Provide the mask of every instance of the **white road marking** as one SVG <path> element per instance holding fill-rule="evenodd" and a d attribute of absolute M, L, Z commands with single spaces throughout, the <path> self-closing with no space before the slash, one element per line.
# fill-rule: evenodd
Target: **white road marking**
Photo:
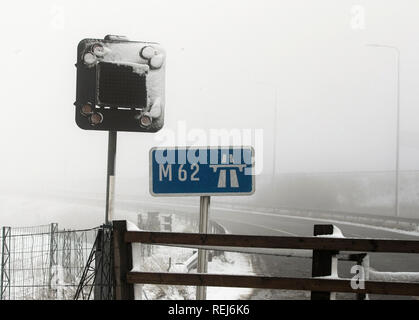
<path fill-rule="evenodd" d="M 217 218 L 217 220 L 222 220 L 231 222 L 235 223 L 246 224 L 244 225 L 254 226 L 277 232 L 278 232 L 294 236 L 300 236 L 297 234 L 293 233 L 279 229 L 275 228 L 271 228 L 266 226 L 252 223 L 248 223 L 241 221 L 234 220 L 223 218 Z"/>
<path fill-rule="evenodd" d="M 364 238 L 366 237 L 355 233 L 347 233 L 345 231 L 345 234 L 347 234 L 347 235 L 356 237 L 360 238 Z"/>

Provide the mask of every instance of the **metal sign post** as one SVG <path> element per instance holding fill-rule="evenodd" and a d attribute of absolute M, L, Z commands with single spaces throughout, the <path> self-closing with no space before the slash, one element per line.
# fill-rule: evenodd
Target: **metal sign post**
<path fill-rule="evenodd" d="M 199 229 L 199 233 L 204 234 L 208 234 L 208 221 L 210 201 L 210 196 L 200 196 L 200 210 Z M 208 269 L 208 251 L 204 249 L 198 249 L 198 260 L 197 273 L 207 273 Z M 196 300 L 206 300 L 206 286 L 198 286 L 196 292 Z"/>
<path fill-rule="evenodd" d="M 106 193 L 105 226 L 103 230 L 103 239 L 98 232 L 97 243 L 102 240 L 102 249 L 96 251 L 95 262 L 101 261 L 102 265 L 95 264 L 95 279 L 100 287 L 100 291 L 95 293 L 95 298 L 109 298 L 112 292 L 111 284 L 112 266 L 111 237 L 107 236 L 112 227 L 114 209 L 115 187 L 115 168 L 117 137 L 117 131 L 154 133 L 160 130 L 164 123 L 165 89 L 165 51 L 158 43 L 152 42 L 130 41 L 124 36 L 108 35 L 103 39 L 94 39 L 90 38 L 81 40 L 77 47 L 77 77 L 75 111 L 76 124 L 82 129 L 108 131 L 108 151 Z M 104 292 L 101 287 L 106 287 Z"/>
<path fill-rule="evenodd" d="M 115 165 L 116 155 L 117 135 L 117 131 L 109 131 L 108 140 L 108 152 L 107 175 L 107 183 L 106 200 L 105 223 L 107 225 L 109 225 L 113 219 L 114 202 L 115 188 Z"/>
<path fill-rule="evenodd" d="M 199 233 L 204 235 L 208 233 L 208 219 L 211 196 L 251 195 L 255 190 L 254 161 L 254 151 L 252 147 L 236 146 L 238 147 L 186 147 L 152 148 L 150 152 L 150 193 L 154 196 L 200 196 L 200 208 Z M 198 258 L 197 272 L 201 274 L 207 273 L 208 265 L 207 250 L 198 249 Z M 206 300 L 206 286 L 197 286 L 196 300 Z"/>

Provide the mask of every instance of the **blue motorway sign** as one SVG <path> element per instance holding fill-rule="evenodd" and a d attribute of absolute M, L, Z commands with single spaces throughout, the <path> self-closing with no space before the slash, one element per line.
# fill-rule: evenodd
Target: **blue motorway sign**
<path fill-rule="evenodd" d="M 254 159 L 254 151 L 252 147 L 178 147 L 174 148 L 152 148 L 150 151 L 150 193 L 154 196 L 201 196 L 205 195 L 209 196 L 220 195 L 249 195 L 255 192 Z"/>

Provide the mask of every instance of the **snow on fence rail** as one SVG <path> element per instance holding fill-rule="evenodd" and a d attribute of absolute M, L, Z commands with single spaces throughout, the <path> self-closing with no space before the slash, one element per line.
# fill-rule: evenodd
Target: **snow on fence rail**
<path fill-rule="evenodd" d="M 0 243 L 1 251 L 1 259 L 0 300 L 65 299 L 72 299 L 78 284 L 96 236 L 97 228 L 85 230 L 59 230 L 56 222 L 48 225 L 15 228 L 7 227 L 2 227 L 2 231 Z"/>

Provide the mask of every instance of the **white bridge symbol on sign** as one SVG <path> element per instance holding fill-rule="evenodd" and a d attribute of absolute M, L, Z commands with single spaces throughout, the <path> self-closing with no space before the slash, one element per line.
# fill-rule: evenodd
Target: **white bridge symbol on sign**
<path fill-rule="evenodd" d="M 246 166 L 246 164 L 231 164 L 229 163 L 234 163 L 233 159 L 233 155 L 230 154 L 230 162 L 227 161 L 227 155 L 223 154 L 222 164 L 216 165 L 210 165 L 210 166 L 213 170 L 215 174 L 219 168 L 220 169 L 219 171 L 218 188 L 226 188 L 227 186 L 227 169 L 229 170 L 230 176 L 230 187 L 234 188 L 238 188 L 239 186 L 236 170 L 237 168 L 241 173 Z"/>

